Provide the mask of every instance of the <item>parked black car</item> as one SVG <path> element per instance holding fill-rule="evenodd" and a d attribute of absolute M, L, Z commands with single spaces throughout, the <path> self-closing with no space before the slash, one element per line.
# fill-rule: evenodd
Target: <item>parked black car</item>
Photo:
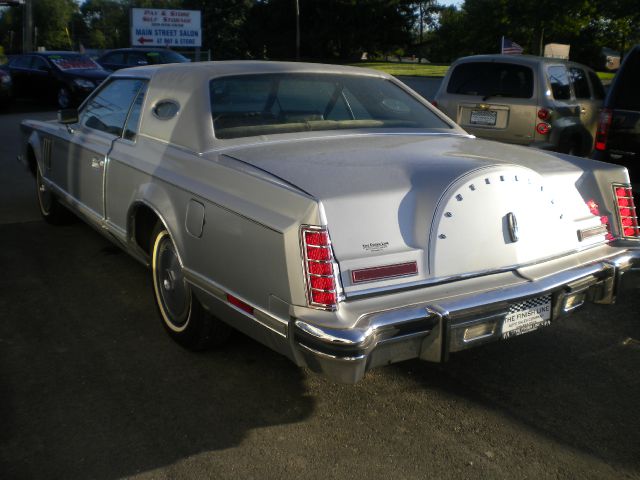
<path fill-rule="evenodd" d="M 98 58 L 97 61 L 102 67 L 108 70 L 113 71 L 124 68 L 146 65 L 190 62 L 190 60 L 182 55 L 169 49 L 157 48 L 124 48 L 110 51 Z"/>
<path fill-rule="evenodd" d="M 634 187 L 638 189 L 640 182 L 640 45 L 636 45 L 625 57 L 621 66 L 613 81 L 605 100 L 604 107 L 601 113 L 595 141 L 595 150 L 593 157 L 600 160 L 623 165 L 628 169 Z"/>
<path fill-rule="evenodd" d="M 16 97 L 34 97 L 54 102 L 60 108 L 68 108 L 79 104 L 110 74 L 89 57 L 78 52 L 62 51 L 52 51 L 50 52 L 37 52 L 12 57 L 7 68 L 13 80 L 14 93 Z"/>

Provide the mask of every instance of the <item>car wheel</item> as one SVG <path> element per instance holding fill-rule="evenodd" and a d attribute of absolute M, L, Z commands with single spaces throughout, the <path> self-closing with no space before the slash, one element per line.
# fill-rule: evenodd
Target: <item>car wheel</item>
<path fill-rule="evenodd" d="M 577 156 L 584 156 L 582 145 L 581 138 L 577 136 L 573 136 L 564 139 L 561 143 L 560 148 L 560 152 L 570 155 Z"/>
<path fill-rule="evenodd" d="M 173 339 L 182 346 L 191 350 L 201 350 L 224 343 L 228 339 L 231 330 L 228 325 L 210 315 L 199 302 L 185 278 L 183 268 L 174 243 L 169 233 L 163 225 L 159 224 L 154 230 L 151 240 L 152 272 L 152 277 L 155 301 L 166 330 Z"/>
<path fill-rule="evenodd" d="M 43 180 L 39 167 L 36 167 L 36 191 L 39 209 L 44 220 L 50 224 L 57 225 L 68 223 L 71 218 L 71 213 L 62 205 L 61 205 L 56 197 L 47 185 Z"/>
<path fill-rule="evenodd" d="M 59 108 L 64 109 L 69 108 L 71 104 L 71 96 L 69 91 L 66 87 L 62 86 L 58 89 L 57 96 L 57 103 Z"/>

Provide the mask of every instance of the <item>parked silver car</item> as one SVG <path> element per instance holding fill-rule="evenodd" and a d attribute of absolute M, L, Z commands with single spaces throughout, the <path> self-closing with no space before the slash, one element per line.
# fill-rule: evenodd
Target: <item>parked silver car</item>
<path fill-rule="evenodd" d="M 475 139 L 394 78 L 379 72 L 346 67 L 298 63 L 218 62 L 133 68 L 116 72 L 78 110 L 62 111 L 58 122 L 24 121 L 22 127 L 24 145 L 21 159 L 34 174 L 42 217 L 52 223 L 62 222 L 68 208 L 150 268 L 155 298 L 164 327 L 174 340 L 193 350 L 224 341 L 231 325 L 295 361 L 343 382 L 356 382 L 372 367 L 413 358 L 440 362 L 460 350 L 532 331 L 556 321 L 586 303 L 612 304 L 623 285 L 638 286 L 640 234 L 626 169 L 613 165 Z"/>
<path fill-rule="evenodd" d="M 586 156 L 592 151 L 599 113 L 605 93 L 600 80 L 594 71 L 581 64 L 557 59 L 522 55 L 478 55 L 459 59 L 451 65 L 434 99 L 437 106 L 467 131 L 479 137 L 503 142 L 529 146 L 582 156 Z"/>

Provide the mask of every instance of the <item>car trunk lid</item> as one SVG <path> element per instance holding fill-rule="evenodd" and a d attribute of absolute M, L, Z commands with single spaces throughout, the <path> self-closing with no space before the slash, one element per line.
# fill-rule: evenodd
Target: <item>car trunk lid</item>
<path fill-rule="evenodd" d="M 576 229 L 599 226 L 599 218 L 589 213 L 585 201 L 572 186 L 582 176 L 582 170 L 550 154 L 451 135 L 349 135 L 283 143 L 277 142 L 230 150 L 226 154 L 275 175 L 304 190 L 319 200 L 323 207 L 336 259 L 339 263 L 345 295 L 440 280 L 470 274 L 477 275 L 547 259 L 603 240 L 604 234 L 580 243 Z"/>

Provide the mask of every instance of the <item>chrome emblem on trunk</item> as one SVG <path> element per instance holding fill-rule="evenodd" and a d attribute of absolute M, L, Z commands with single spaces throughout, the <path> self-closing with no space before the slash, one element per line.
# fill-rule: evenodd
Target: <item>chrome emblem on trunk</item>
<path fill-rule="evenodd" d="M 516 216 L 512 211 L 507 214 L 507 223 L 509 231 L 510 240 L 515 243 L 519 240 L 519 231 Z"/>

